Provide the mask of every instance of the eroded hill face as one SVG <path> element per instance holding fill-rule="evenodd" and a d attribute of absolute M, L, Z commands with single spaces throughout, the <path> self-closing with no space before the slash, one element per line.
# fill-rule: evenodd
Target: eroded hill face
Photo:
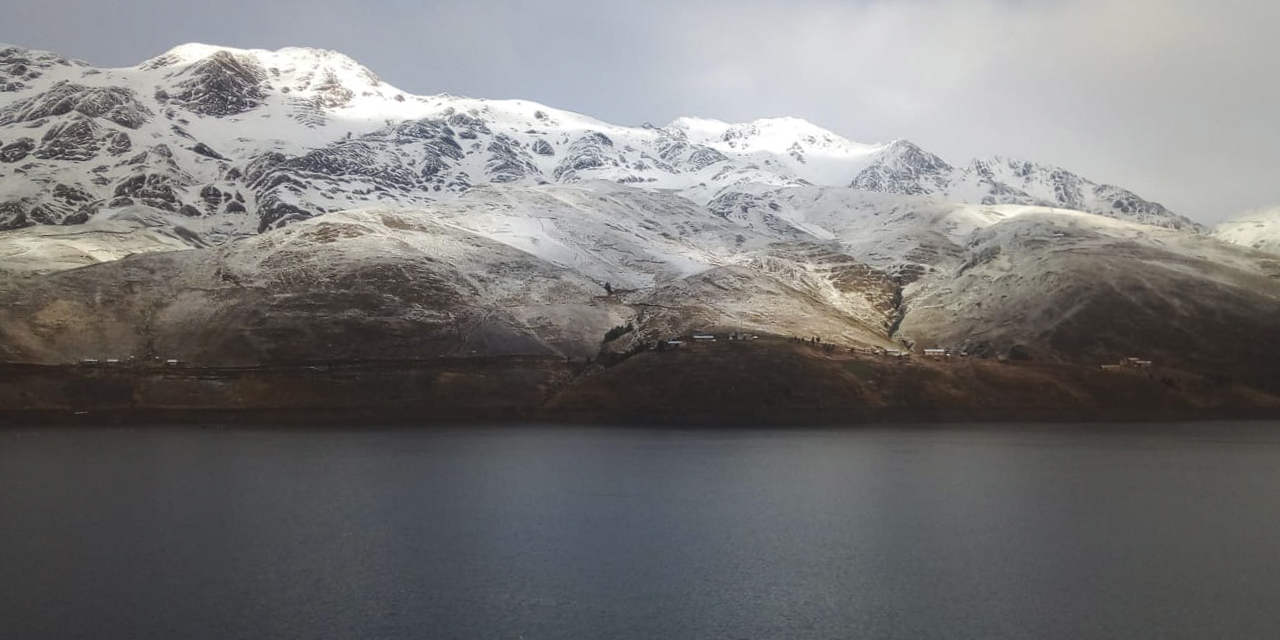
<path fill-rule="evenodd" d="M 1114 361 L 1126 355 L 1194 368 L 1207 366 L 1219 371 L 1248 364 L 1263 369 L 1280 354 L 1273 341 L 1278 334 L 1273 320 L 1280 311 L 1280 259 L 1226 245 L 1206 237 L 1078 214 L 1028 211 L 975 232 L 967 244 L 964 264 L 921 282 L 906 299 L 901 335 L 914 337 L 923 346 L 944 346 L 979 355 L 1013 356 L 1039 360 Z"/>
<path fill-rule="evenodd" d="M 0 349 L 8 362 L 72 363 L 84 358 L 169 359 L 210 366 L 451 357 L 546 356 L 585 359 L 699 332 L 818 337 L 828 344 L 897 350 L 942 347 L 971 357 L 1089 364 L 1137 356 L 1196 371 L 1265 377 L 1280 354 L 1271 352 L 1280 332 L 1271 320 L 1280 309 L 1280 260 L 1198 235 L 1084 214 L 1029 207 L 973 207 L 917 198 L 803 187 L 766 191 L 732 216 L 717 216 L 680 197 L 605 182 L 569 186 L 491 186 L 418 209 L 373 209 L 329 214 L 216 247 L 176 249 L 174 239 L 144 226 L 129 228 L 123 218 L 76 241 L 154 242 L 143 255 L 42 275 L 16 273 L 0 282 Z M 0 234 L 0 255 L 15 246 L 65 249 L 67 238 L 31 237 L 35 229 Z M 607 344 L 603 338 L 612 328 L 629 324 L 636 329 Z"/>
<path fill-rule="evenodd" d="M 85 358 L 151 361 L 173 359 L 208 365 L 241 365 L 333 360 L 423 359 L 444 356 L 559 356 L 583 359 L 596 356 L 609 328 L 627 324 L 640 325 L 620 346 L 713 328 L 764 331 L 787 330 L 851 342 L 892 346 L 889 332 L 897 288 L 886 275 L 826 246 L 810 242 L 773 246 L 758 238 L 738 243 L 741 233 L 713 219 L 679 219 L 681 203 L 661 216 L 671 227 L 694 227 L 681 239 L 640 219 L 629 230 L 621 223 L 658 205 L 645 193 L 620 190 L 611 208 L 582 205 L 601 196 L 576 189 L 544 188 L 538 199 L 505 209 L 494 205 L 497 193 L 420 212 L 378 209 L 328 215 L 220 247 L 157 252 L 47 275 L 16 276 L 0 283 L 0 351 L 8 362 L 71 363 Z M 535 210 L 537 233 L 524 229 Z"/>

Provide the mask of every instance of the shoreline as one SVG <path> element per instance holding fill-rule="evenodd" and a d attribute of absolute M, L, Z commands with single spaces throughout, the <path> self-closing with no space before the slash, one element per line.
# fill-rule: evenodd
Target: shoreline
<path fill-rule="evenodd" d="M 314 409 L 113 409 L 82 412 L 59 410 L 0 410 L 0 428 L 81 427 L 208 427 L 212 428 L 259 427 L 304 428 L 308 427 L 433 428 L 510 426 L 515 427 L 553 425 L 610 428 L 786 429 L 791 428 L 838 428 L 983 425 L 1086 426 L 1108 424 L 1142 425 L 1149 424 L 1280 421 L 1280 411 L 1259 409 L 1224 411 L 1152 413 L 1122 409 L 1106 412 L 1087 413 L 1069 408 L 1031 411 L 1014 408 L 965 413 L 939 408 L 872 410 L 854 413 L 795 410 L 783 415 L 748 417 L 665 412 L 650 416 L 620 415 L 597 412 L 558 412 L 536 411 L 512 414 L 486 413 L 385 411 Z"/>
<path fill-rule="evenodd" d="M 0 365 L 0 425 L 112 425 L 145 424 L 345 425 L 364 424 L 418 426 L 551 423 L 555 424 L 722 427 L 769 427 L 992 423 L 1081 424 L 1280 419 L 1280 390 L 1271 390 L 1273 378 L 1157 368 L 1112 372 L 1081 364 L 953 359 L 897 358 L 827 350 L 782 341 L 698 346 L 665 352 L 645 352 L 607 366 L 555 357 L 522 356 L 395 361 L 305 362 L 251 367 L 90 367 L 71 365 Z"/>

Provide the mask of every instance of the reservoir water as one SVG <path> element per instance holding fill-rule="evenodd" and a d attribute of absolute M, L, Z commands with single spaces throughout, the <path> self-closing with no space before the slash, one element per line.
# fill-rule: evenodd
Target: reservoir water
<path fill-rule="evenodd" d="M 0 429 L 0 639 L 400 638 L 512 639 L 1035 638 L 1276 638 L 1280 631 L 1280 423 L 1140 426 L 863 428 L 840 430 L 662 430 L 550 427 L 409 430 L 129 429 Z"/>

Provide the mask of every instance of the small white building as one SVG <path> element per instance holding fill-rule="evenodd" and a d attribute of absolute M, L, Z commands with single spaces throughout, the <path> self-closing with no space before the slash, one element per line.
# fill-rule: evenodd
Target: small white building
<path fill-rule="evenodd" d="M 697 334 L 692 336 L 695 341 L 706 342 L 711 342 L 716 341 L 716 336 L 708 334 Z"/>
<path fill-rule="evenodd" d="M 924 355 L 932 357 L 945 357 L 949 356 L 948 350 L 941 348 L 924 348 Z"/>

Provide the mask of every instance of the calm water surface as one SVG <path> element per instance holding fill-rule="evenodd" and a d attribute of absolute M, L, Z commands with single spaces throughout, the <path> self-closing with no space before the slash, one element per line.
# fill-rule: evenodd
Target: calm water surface
<path fill-rule="evenodd" d="M 467 430 L 222 430 L 216 429 L 0 430 L 0 638 L 491 638 L 495 639 L 1048 638 L 1276 638 L 1280 632 L 1280 424 L 1140 427 L 868 429 L 824 431 L 685 431 L 533 427 Z"/>

